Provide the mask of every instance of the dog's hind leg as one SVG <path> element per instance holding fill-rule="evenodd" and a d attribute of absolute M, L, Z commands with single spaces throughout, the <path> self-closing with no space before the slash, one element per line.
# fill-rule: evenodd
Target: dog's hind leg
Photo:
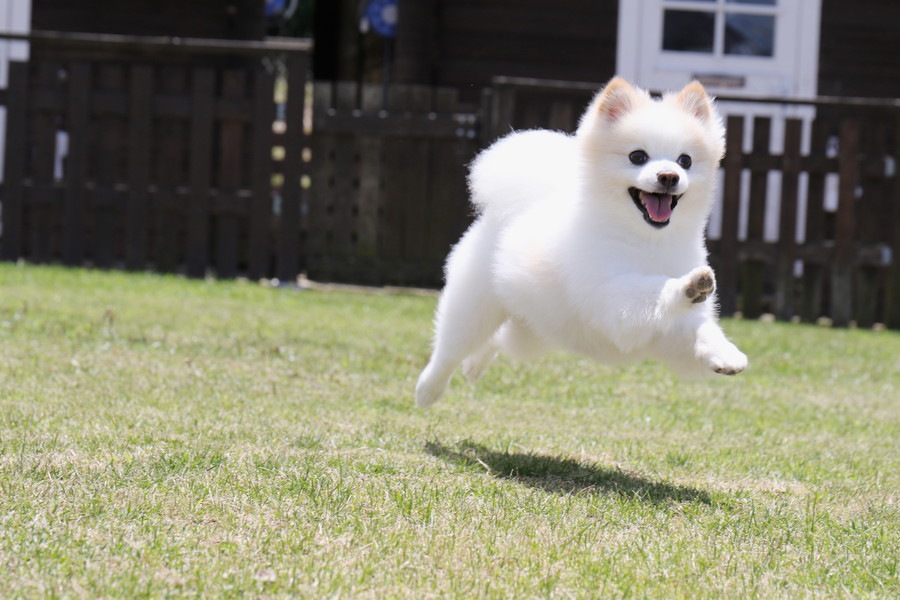
<path fill-rule="evenodd" d="M 468 364 L 467 372 L 470 369 L 482 370 L 496 351 L 491 340 L 494 333 L 506 317 L 499 303 L 490 295 L 475 297 L 454 298 L 452 302 L 443 300 L 448 297 L 446 287 L 437 319 L 434 348 L 430 361 L 420 376 L 416 388 L 416 401 L 419 406 L 430 406 L 441 397 L 454 371 L 466 357 L 476 354 L 475 362 Z M 466 373 L 471 378 L 473 373 Z"/>
<path fill-rule="evenodd" d="M 462 366 L 463 372 L 468 381 L 473 382 L 479 380 L 490 363 L 494 358 L 499 350 L 496 341 L 496 334 L 479 349 L 474 352 L 464 359 Z"/>
<path fill-rule="evenodd" d="M 508 318 L 486 344 L 463 360 L 463 371 L 467 379 L 471 382 L 477 381 L 482 375 L 495 356 L 500 352 L 513 360 L 524 361 L 535 359 L 546 351 L 546 342 L 542 339 L 526 324 L 515 317 Z"/>
<path fill-rule="evenodd" d="M 513 360 L 520 361 L 526 361 L 535 359 L 545 353 L 547 349 L 547 342 L 543 339 L 523 320 L 514 317 L 507 320 L 497 333 L 495 337 L 496 343 L 502 353 Z"/>
<path fill-rule="evenodd" d="M 465 358 L 485 348 L 507 316 L 499 300 L 492 291 L 490 257 L 494 242 L 491 231 L 482 223 L 478 223 L 469 230 L 452 252 L 447 264 L 447 281 L 439 301 L 435 324 L 434 348 L 430 361 L 420 376 L 416 388 L 416 401 L 419 406 L 429 406 L 441 397 L 453 373 Z"/>

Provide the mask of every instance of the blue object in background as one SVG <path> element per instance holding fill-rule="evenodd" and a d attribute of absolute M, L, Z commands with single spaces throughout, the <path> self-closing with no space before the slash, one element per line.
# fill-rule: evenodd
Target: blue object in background
<path fill-rule="evenodd" d="M 397 6 L 397 0 L 369 0 L 365 10 L 365 16 L 371 27 L 378 35 L 388 38 L 392 38 L 396 36 L 397 17 L 398 13 Z"/>
<path fill-rule="evenodd" d="M 270 17 L 279 16 L 283 14 L 286 8 L 287 0 L 266 0 L 265 5 L 265 16 Z"/>

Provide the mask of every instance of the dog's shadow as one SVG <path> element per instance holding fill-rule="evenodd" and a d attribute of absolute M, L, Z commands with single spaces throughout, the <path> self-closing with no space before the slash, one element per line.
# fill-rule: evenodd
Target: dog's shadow
<path fill-rule="evenodd" d="M 436 441 L 426 442 L 425 449 L 429 454 L 470 470 L 488 473 L 496 478 L 512 480 L 550 493 L 567 495 L 586 494 L 614 494 L 657 504 L 673 502 L 715 504 L 707 492 L 693 488 L 649 480 L 641 476 L 572 459 L 540 454 L 492 450 L 480 444 L 469 441 L 461 442 L 452 448 Z"/>

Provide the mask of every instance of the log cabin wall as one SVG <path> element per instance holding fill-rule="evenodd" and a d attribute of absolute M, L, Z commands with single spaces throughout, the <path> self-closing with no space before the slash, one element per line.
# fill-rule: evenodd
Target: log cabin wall
<path fill-rule="evenodd" d="M 900 2 L 877 0 L 822 0 L 822 17 L 820 41 L 818 94 L 825 96 L 875 97 L 895 98 L 900 96 L 900 47 L 898 43 L 898 25 L 900 21 Z"/>
<path fill-rule="evenodd" d="M 540 0 L 399 0 L 399 17 L 395 64 L 395 81 L 399 83 L 418 83 L 458 87 L 463 98 L 474 100 L 483 86 L 488 86 L 495 75 L 592 82 L 607 80 L 615 73 L 618 2 L 614 0 L 561 0 L 551 3 Z"/>

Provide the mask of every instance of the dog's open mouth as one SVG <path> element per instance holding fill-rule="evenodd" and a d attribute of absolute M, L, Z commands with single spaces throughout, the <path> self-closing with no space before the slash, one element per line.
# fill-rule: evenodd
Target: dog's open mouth
<path fill-rule="evenodd" d="M 662 228 L 669 224 L 672 213 L 682 195 L 647 192 L 634 187 L 630 187 L 629 192 L 635 204 L 642 213 L 645 221 L 656 228 Z"/>

